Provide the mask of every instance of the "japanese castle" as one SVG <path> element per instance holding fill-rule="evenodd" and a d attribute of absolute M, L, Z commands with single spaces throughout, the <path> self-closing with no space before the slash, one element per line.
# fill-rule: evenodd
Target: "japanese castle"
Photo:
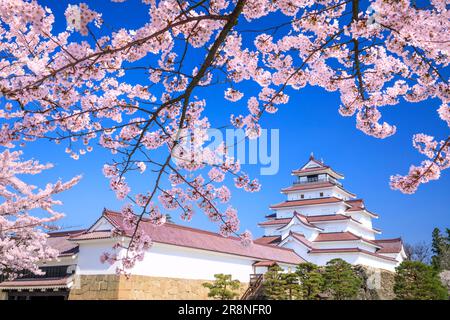
<path fill-rule="evenodd" d="M 267 220 L 258 224 L 264 229 L 264 236 L 254 241 L 257 243 L 275 245 L 280 247 L 292 249 L 305 260 L 318 265 L 324 265 L 331 259 L 340 258 L 352 264 L 358 264 L 393 271 L 406 257 L 401 238 L 387 239 L 375 239 L 381 231 L 373 227 L 372 220 L 377 219 L 378 215 L 368 210 L 362 199 L 357 199 L 356 195 L 346 190 L 340 181 L 345 177 L 311 155 L 308 162 L 299 169 L 292 171 L 295 180 L 292 186 L 281 190 L 287 197 L 286 201 L 271 206 L 273 213 L 266 216 Z"/>
<path fill-rule="evenodd" d="M 124 256 L 126 246 L 132 237 L 132 231 L 126 229 L 123 214 L 106 209 L 88 229 L 50 233 L 48 243 L 60 252 L 58 259 L 50 261 L 42 261 L 40 266 L 45 275 L 29 274 L 12 281 L 0 281 L 0 299 L 206 299 L 208 291 L 202 284 L 206 281 L 214 280 L 214 274 L 223 273 L 241 281 L 241 299 L 248 299 L 261 285 L 261 280 L 269 267 L 276 264 L 286 272 L 294 270 L 298 264 L 308 261 L 323 266 L 331 259 L 340 258 L 352 264 L 358 264 L 390 272 L 406 257 L 401 239 L 375 239 L 381 231 L 372 227 L 372 219 L 379 217 L 366 208 L 363 201 L 345 189 L 339 181 L 344 177 L 311 155 L 308 163 L 291 173 L 297 178 L 293 185 L 282 190 L 288 200 L 271 206 L 273 213 L 267 216 L 267 220 L 258 224 L 264 229 L 264 236 L 257 239 L 249 246 L 243 246 L 239 238 L 231 237 L 225 238 L 216 233 L 167 222 L 161 226 L 156 226 L 146 219 L 142 220 L 140 227 L 153 241 L 144 258 L 131 269 L 127 277 L 116 273 L 116 264 L 101 263 L 100 256 L 118 243 L 117 256 Z"/>

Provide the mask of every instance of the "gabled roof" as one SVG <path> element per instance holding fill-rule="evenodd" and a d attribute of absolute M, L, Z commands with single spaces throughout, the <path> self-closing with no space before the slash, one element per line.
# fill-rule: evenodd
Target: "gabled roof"
<path fill-rule="evenodd" d="M 48 233 L 47 244 L 51 247 L 59 251 L 59 257 L 70 256 L 78 252 L 78 246 L 76 243 L 69 241 L 70 236 L 71 237 L 82 233 L 86 230 L 76 230 L 72 231 L 63 231 Z"/>
<path fill-rule="evenodd" d="M 308 183 L 302 184 L 295 184 L 289 187 L 281 189 L 281 193 L 286 193 L 299 191 L 306 190 L 312 190 L 324 188 L 336 187 L 338 188 L 349 195 L 353 197 L 357 196 L 356 195 L 348 191 L 341 186 L 335 183 L 333 183 L 329 181 L 328 181 L 323 182 Z"/>
<path fill-rule="evenodd" d="M 270 245 L 254 243 L 249 246 L 243 246 L 239 238 L 235 237 L 224 237 L 217 233 L 207 231 L 183 226 L 172 223 L 166 223 L 160 226 L 156 226 L 147 219 L 143 219 L 138 227 L 146 234 L 149 235 L 153 242 L 216 252 L 253 258 L 260 260 L 272 260 L 284 263 L 295 264 L 305 261 L 291 249 L 277 247 Z M 102 216 L 110 222 L 114 227 L 128 237 L 132 236 L 133 230 L 127 230 L 124 226 L 124 220 L 122 214 L 109 210 L 105 210 Z M 103 237 L 107 236 L 104 231 L 99 231 L 88 235 L 88 233 L 73 238 L 74 241 L 85 240 L 87 236 L 96 239 L 98 236 Z"/>
<path fill-rule="evenodd" d="M 340 214 L 327 214 L 329 215 L 324 215 L 308 216 L 308 221 L 312 223 L 323 222 L 336 221 L 353 219 L 351 217 L 346 215 Z M 359 221 L 354 220 L 357 222 Z"/>
<path fill-rule="evenodd" d="M 292 218 L 290 216 L 290 218 L 272 219 L 264 221 L 260 223 L 258 223 L 258 225 L 263 226 L 282 225 L 284 225 L 290 222 Z"/>
<path fill-rule="evenodd" d="M 336 232 L 320 233 L 313 242 L 328 242 L 341 241 L 345 241 L 360 240 L 373 245 L 379 248 L 381 247 L 373 240 L 367 239 L 357 235 L 349 231 L 344 231 L 346 232 Z"/>
<path fill-rule="evenodd" d="M 271 267 L 275 265 L 277 265 L 276 261 L 264 260 L 262 261 L 258 261 L 254 263 L 253 262 L 253 266 L 258 267 Z"/>
<path fill-rule="evenodd" d="M 317 230 L 323 230 L 322 228 L 315 226 L 317 225 L 312 224 L 308 221 L 308 217 L 301 214 L 295 211 L 292 217 L 289 221 L 289 222 L 278 228 L 277 230 L 283 229 L 285 227 L 290 224 L 293 219 L 295 219 L 308 228 L 316 229 Z"/>
<path fill-rule="evenodd" d="M 325 172 L 333 176 L 337 179 L 343 179 L 344 177 L 342 174 L 338 173 L 331 168 L 331 167 L 316 159 L 315 159 L 313 155 L 311 155 L 307 163 L 306 163 L 299 169 L 291 171 L 293 175 L 303 176 L 305 175 Z"/>
<path fill-rule="evenodd" d="M 254 240 L 254 243 L 270 245 L 276 245 L 281 242 L 281 236 L 264 236 Z"/>
<path fill-rule="evenodd" d="M 363 211 L 373 217 L 378 217 L 378 215 L 366 209 L 363 199 L 353 199 L 351 200 L 347 200 L 346 203 L 351 206 L 346 211 L 350 212 L 357 211 Z"/>
<path fill-rule="evenodd" d="M 314 240 L 314 242 L 318 242 L 337 241 L 361 240 L 360 239 L 360 237 L 350 232 L 328 232 L 326 233 L 320 233 Z"/>
<path fill-rule="evenodd" d="M 270 208 L 273 209 L 302 206 L 315 205 L 333 203 L 338 203 L 340 202 L 345 203 L 343 200 L 335 197 L 326 197 L 322 198 L 308 199 L 299 200 L 295 200 L 285 201 L 271 206 Z"/>
<path fill-rule="evenodd" d="M 314 248 L 313 247 L 313 243 L 306 239 L 304 235 L 300 233 L 291 232 L 290 231 L 289 236 L 292 237 L 303 244 L 310 249 Z"/>
<path fill-rule="evenodd" d="M 401 238 L 394 238 L 392 239 L 387 239 L 373 240 L 382 248 L 377 251 L 377 253 L 400 253 L 403 247 L 403 243 Z"/>

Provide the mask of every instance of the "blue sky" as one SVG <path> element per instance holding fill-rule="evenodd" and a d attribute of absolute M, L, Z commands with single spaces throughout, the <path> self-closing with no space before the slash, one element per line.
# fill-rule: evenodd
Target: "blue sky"
<path fill-rule="evenodd" d="M 374 226 L 383 230 L 381 237 L 394 237 L 401 236 L 408 242 L 429 241 L 433 227 L 449 227 L 450 210 L 447 203 L 450 183 L 450 174 L 444 171 L 440 180 L 421 186 L 415 195 L 405 195 L 389 188 L 389 176 L 397 173 L 406 174 L 410 164 L 417 164 L 423 159 L 412 146 L 411 139 L 413 134 L 421 132 L 441 137 L 448 136 L 448 127 L 439 118 L 436 110 L 439 106 L 438 100 L 414 104 L 403 102 L 396 106 L 383 108 L 383 119 L 397 126 L 397 133 L 392 137 L 382 140 L 369 137 L 355 128 L 355 119 L 341 117 L 337 112 L 340 102 L 338 96 L 314 87 L 308 87 L 300 91 L 291 91 L 289 104 L 281 107 L 277 114 L 263 117 L 262 124 L 265 128 L 280 129 L 280 167 L 277 176 L 259 176 L 259 165 L 244 165 L 243 169 L 261 180 L 263 187 L 259 193 L 247 193 L 230 186 L 233 193 L 231 204 L 239 210 L 242 229 L 249 229 L 256 237 L 262 234 L 256 224 L 264 219 L 265 214 L 270 214 L 269 205 L 285 200 L 279 189 L 290 185 L 293 179 L 289 172 L 305 163 L 311 152 L 345 175 L 344 187 L 364 199 L 367 207 L 381 216 L 374 222 Z M 89 226 L 100 214 L 103 207 L 119 210 L 122 205 L 108 187 L 108 182 L 103 176 L 101 170 L 103 163 L 112 158 L 109 153 L 96 148 L 94 152 L 75 161 L 64 153 L 65 146 L 56 146 L 47 142 L 38 142 L 25 148 L 25 158 L 33 157 L 45 162 L 55 163 L 55 168 L 37 177 L 33 177 L 32 181 L 39 184 L 59 178 L 68 179 L 77 174 L 83 174 L 83 179 L 77 186 L 59 197 L 65 204 L 60 209 L 68 215 L 60 224 L 66 228 L 80 228 Z M 106 1 L 85 1 L 94 8 L 102 11 L 106 25 L 113 29 L 117 26 L 137 27 L 148 17 L 145 8 L 140 6 L 140 0 L 129 0 L 124 4 L 117 4 Z M 230 113 L 238 113 L 239 107 L 223 99 L 223 88 L 200 93 L 208 100 L 209 108 L 207 112 L 213 125 L 218 127 L 227 124 Z M 42 1 L 54 10 L 57 19 L 56 30 L 65 29 L 63 13 L 67 3 L 77 3 L 72 1 Z M 210 223 L 200 211 L 188 225 L 216 231 L 216 226 Z M 143 176 L 132 181 L 139 187 L 151 186 L 151 178 Z M 146 83 L 148 79 L 135 77 L 126 81 Z M 174 221 L 181 222 L 175 214 Z"/>

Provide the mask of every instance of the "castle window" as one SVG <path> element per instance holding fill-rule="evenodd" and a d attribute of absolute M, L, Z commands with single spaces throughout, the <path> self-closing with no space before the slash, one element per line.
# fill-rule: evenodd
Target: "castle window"
<path fill-rule="evenodd" d="M 304 199 L 304 194 L 301 194 L 300 197 L 302 199 Z"/>
<path fill-rule="evenodd" d="M 320 197 L 323 197 L 324 195 L 324 193 L 322 192 L 320 192 Z"/>
<path fill-rule="evenodd" d="M 317 182 L 319 180 L 318 175 L 309 175 L 311 176 L 307 176 L 307 181 L 310 182 Z"/>

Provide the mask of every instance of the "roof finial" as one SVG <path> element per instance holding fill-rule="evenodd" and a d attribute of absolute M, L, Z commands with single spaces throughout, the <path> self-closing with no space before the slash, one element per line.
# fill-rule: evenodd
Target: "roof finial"
<path fill-rule="evenodd" d="M 310 154 L 310 160 L 313 160 L 314 159 L 314 155 L 312 151 Z"/>

